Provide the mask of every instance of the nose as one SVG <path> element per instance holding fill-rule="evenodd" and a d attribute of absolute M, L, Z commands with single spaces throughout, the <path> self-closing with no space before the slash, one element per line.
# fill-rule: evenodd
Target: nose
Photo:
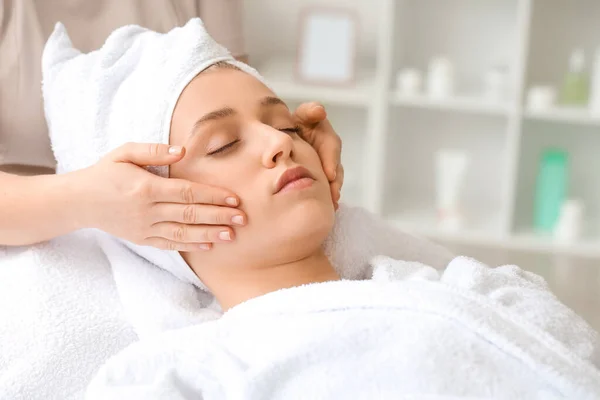
<path fill-rule="evenodd" d="M 267 168 L 274 168 L 278 163 L 289 159 L 293 157 L 293 140 L 290 135 L 270 127 L 265 127 L 265 133 L 266 143 L 263 155 L 263 165 Z"/>

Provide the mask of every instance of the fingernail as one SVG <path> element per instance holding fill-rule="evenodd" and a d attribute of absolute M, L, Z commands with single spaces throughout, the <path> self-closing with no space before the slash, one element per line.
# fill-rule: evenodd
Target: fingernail
<path fill-rule="evenodd" d="M 240 215 L 237 215 L 232 217 L 232 223 L 238 225 L 244 225 L 244 217 Z"/>
<path fill-rule="evenodd" d="M 237 198 L 233 197 L 227 197 L 225 200 L 226 204 L 233 206 L 237 206 L 238 205 L 238 201 Z"/>
<path fill-rule="evenodd" d="M 324 108 L 322 105 L 316 105 L 312 107 L 312 110 L 315 110 L 321 108 L 321 109 Z"/>
<path fill-rule="evenodd" d="M 168 150 L 169 154 L 174 155 L 180 155 L 182 151 L 182 147 L 180 146 L 170 146 Z"/>
<path fill-rule="evenodd" d="M 198 244 L 198 248 L 201 250 L 210 250 L 211 247 L 210 244 L 204 243 L 200 243 L 202 244 Z"/>
<path fill-rule="evenodd" d="M 337 176 L 337 166 L 333 173 L 333 180 L 335 180 Z"/>
<path fill-rule="evenodd" d="M 219 233 L 219 239 L 226 241 L 230 241 L 231 240 L 231 236 L 229 231 L 223 231 Z"/>

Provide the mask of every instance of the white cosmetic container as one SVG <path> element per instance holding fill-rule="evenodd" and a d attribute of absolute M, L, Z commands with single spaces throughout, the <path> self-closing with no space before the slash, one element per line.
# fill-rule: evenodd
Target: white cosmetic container
<path fill-rule="evenodd" d="M 422 88 L 423 76 L 420 70 L 411 68 L 407 68 L 398 72 L 397 77 L 396 87 L 399 94 L 403 96 L 413 96 L 417 95 L 421 92 Z"/>
<path fill-rule="evenodd" d="M 469 162 L 469 158 L 466 152 L 455 150 L 439 150 L 435 157 L 436 179 L 436 205 L 438 216 L 438 224 L 440 228 L 447 230 L 459 230 L 463 225 L 463 217 L 460 210 L 460 199 L 463 188 L 466 173 Z"/>
<path fill-rule="evenodd" d="M 536 86 L 529 89 L 527 100 L 527 106 L 530 111 L 543 111 L 547 110 L 551 108 L 555 105 L 557 96 L 556 89 L 550 86 Z"/>
<path fill-rule="evenodd" d="M 454 68 L 451 62 L 447 58 L 439 57 L 432 60 L 429 65 L 427 80 L 427 94 L 434 99 L 444 99 L 453 95 L 455 87 L 455 79 Z"/>
<path fill-rule="evenodd" d="M 554 236 L 556 240 L 563 242 L 574 242 L 581 238 L 583 232 L 584 212 L 585 207 L 581 200 L 574 199 L 570 199 L 565 202 L 561 208 L 560 215 L 554 231 Z"/>
<path fill-rule="evenodd" d="M 508 93 L 507 87 L 508 83 L 508 71 L 504 68 L 497 67 L 491 69 L 485 73 L 483 85 L 483 96 L 488 102 L 499 103 L 506 100 Z"/>
<path fill-rule="evenodd" d="M 591 85 L 590 99 L 589 106 L 591 114 L 596 116 L 600 116 L 600 48 L 596 51 L 595 58 L 593 64 L 593 69 L 591 79 L 592 80 Z"/>

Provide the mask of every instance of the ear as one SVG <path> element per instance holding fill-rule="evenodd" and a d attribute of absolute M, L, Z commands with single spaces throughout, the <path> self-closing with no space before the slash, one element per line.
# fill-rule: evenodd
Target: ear
<path fill-rule="evenodd" d="M 55 26 L 54 30 L 47 41 L 42 56 L 42 68 L 43 76 L 47 76 L 48 72 L 56 66 L 81 54 L 79 50 L 74 48 L 65 27 L 62 23 L 58 22 Z"/>

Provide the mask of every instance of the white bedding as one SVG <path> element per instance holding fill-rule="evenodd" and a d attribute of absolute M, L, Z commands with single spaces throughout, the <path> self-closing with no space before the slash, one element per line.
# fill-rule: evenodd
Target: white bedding
<path fill-rule="evenodd" d="M 415 263 L 398 262 L 381 257 L 374 262 L 374 280 L 329 282 L 278 291 L 252 300 L 235 307 L 218 320 L 166 333 L 134 344 L 106 364 L 90 386 L 87 399 L 336 399 L 465 398 L 524 399 L 600 399 L 600 372 L 594 364 L 600 365 L 600 341 L 597 333 L 552 295 L 541 278 L 511 266 L 492 269 L 467 258 L 456 258 L 441 276 L 435 269 Z"/>
<path fill-rule="evenodd" d="M 8 248 L 0 246 L 0 400 L 69 400 L 81 399 L 86 386 L 100 366 L 109 358 L 137 339 L 131 317 L 137 311 L 129 302 L 124 308 L 123 297 L 118 295 L 111 266 L 91 232 L 77 232 L 40 245 L 23 248 Z M 338 214 L 336 225 L 329 241 L 329 254 L 336 257 L 339 264 L 354 267 L 346 273 L 354 278 L 364 274 L 360 268 L 368 269 L 367 261 L 375 254 L 389 254 L 398 258 L 420 261 L 442 267 L 452 258 L 447 250 L 428 242 L 391 229 L 362 210 L 343 207 Z M 151 321 L 140 315 L 143 321 L 159 327 L 163 321 Z M 343 252 L 340 247 L 346 245 Z"/>
<path fill-rule="evenodd" d="M 58 399 L 65 400 L 82 398 L 85 387 L 99 366 L 109 357 L 133 342 L 136 338 L 128 323 L 123 319 L 110 267 L 95 240 L 84 233 L 75 233 L 45 244 L 24 248 L 0 248 L 0 399 L 13 400 Z"/>

